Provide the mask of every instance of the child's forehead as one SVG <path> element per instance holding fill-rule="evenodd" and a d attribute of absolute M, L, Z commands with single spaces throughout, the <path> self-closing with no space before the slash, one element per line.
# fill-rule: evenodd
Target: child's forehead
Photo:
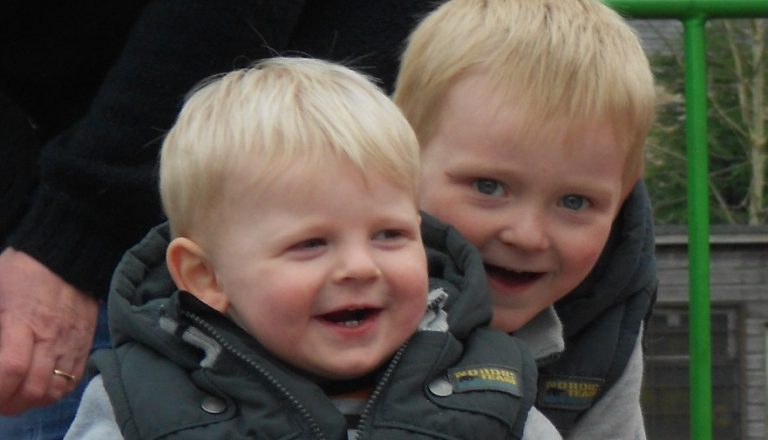
<path fill-rule="evenodd" d="M 340 222 L 339 213 L 345 210 L 357 210 L 363 218 L 406 218 L 418 210 L 416 189 L 412 189 L 393 179 L 373 170 L 364 170 L 345 160 L 324 160 L 320 162 L 309 163 L 305 161 L 284 166 L 256 180 L 250 180 L 241 173 L 231 176 L 213 211 L 217 219 L 211 224 L 218 232 L 226 234 L 232 223 L 239 224 L 245 222 L 266 227 L 273 227 L 276 221 L 285 228 L 289 219 L 304 219 L 301 223 L 295 222 L 293 226 L 300 225 L 325 224 L 329 221 Z"/>
<path fill-rule="evenodd" d="M 408 182 L 382 164 L 365 162 L 358 163 L 347 157 L 336 155 L 329 151 L 324 154 L 310 155 L 299 157 L 285 157 L 259 164 L 251 163 L 245 160 L 238 164 L 227 177 L 227 191 L 232 198 L 236 199 L 243 196 L 255 197 L 277 194 L 292 194 L 308 193 L 321 187 L 332 191 L 336 188 L 356 185 L 363 189 L 384 185 L 396 187 L 416 195 L 416 182 Z"/>
<path fill-rule="evenodd" d="M 457 79 L 447 91 L 438 113 L 441 123 L 454 124 L 463 120 L 490 121 L 489 128 L 511 138 L 524 137 L 543 145 L 592 136 L 595 131 L 610 132 L 618 142 L 617 147 L 626 149 L 630 141 L 624 135 L 631 127 L 631 123 L 619 115 L 607 113 L 586 113 L 576 114 L 564 105 L 542 103 L 522 87 L 496 81 L 489 75 L 482 71 L 474 72 Z"/>

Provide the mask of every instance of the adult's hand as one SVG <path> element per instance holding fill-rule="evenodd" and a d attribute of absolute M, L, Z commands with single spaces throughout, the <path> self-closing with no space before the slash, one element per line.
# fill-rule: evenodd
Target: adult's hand
<path fill-rule="evenodd" d="M 28 409 L 53 403 L 75 388 L 83 374 L 92 343 L 98 312 L 98 302 L 94 299 L 66 282 L 42 264 L 27 254 L 7 247 L 0 255 L 0 414 L 15 415 Z M 74 379 L 61 375 L 54 375 L 54 369 L 73 375 Z"/>

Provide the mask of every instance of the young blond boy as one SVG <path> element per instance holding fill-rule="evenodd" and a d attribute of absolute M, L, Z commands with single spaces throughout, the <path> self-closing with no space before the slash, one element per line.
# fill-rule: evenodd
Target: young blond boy
<path fill-rule="evenodd" d="M 642 374 L 642 323 L 650 313 L 656 290 L 651 212 L 641 180 L 643 168 L 643 144 L 654 114 L 654 84 L 649 65 L 635 34 L 622 18 L 597 0 L 450 0 L 428 16 L 414 32 L 404 53 L 394 98 L 414 128 L 422 146 L 421 207 L 456 228 L 482 253 L 493 298 L 493 326 L 526 340 L 541 367 L 536 407 L 551 419 L 565 437 L 572 439 L 632 439 L 645 437 L 639 399 Z"/>
<path fill-rule="evenodd" d="M 109 310 L 114 349 L 97 352 L 92 361 L 101 374 L 90 384 L 67 438 L 301 439 L 384 438 L 520 438 L 535 392 L 536 365 L 519 342 L 485 326 L 492 316 L 480 256 L 457 233 L 426 216 L 422 221 L 418 207 L 419 149 L 414 133 L 395 105 L 366 78 L 344 67 L 312 59 L 278 58 L 209 81 L 192 94 L 164 142 L 160 164 L 161 195 L 169 222 L 155 229 L 124 257 L 113 279 Z"/>

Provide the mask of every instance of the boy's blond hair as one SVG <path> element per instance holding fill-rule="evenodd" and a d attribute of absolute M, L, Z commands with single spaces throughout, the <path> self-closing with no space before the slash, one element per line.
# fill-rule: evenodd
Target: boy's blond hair
<path fill-rule="evenodd" d="M 625 174 L 632 182 L 641 175 L 643 166 L 643 145 L 654 116 L 655 98 L 653 78 L 647 58 L 634 31 L 617 13 L 596 0 L 450 0 L 426 17 L 411 35 L 403 57 L 394 95 L 394 99 L 413 126 L 422 145 L 426 145 L 435 132 L 444 98 L 451 87 L 464 77 L 477 73 L 487 75 L 490 90 L 494 90 L 505 104 L 523 109 L 523 125 L 528 130 L 544 130 L 553 118 L 566 118 L 574 130 L 582 123 L 606 121 L 614 125 L 617 137 L 626 143 L 620 147 L 629 149 Z"/>
<path fill-rule="evenodd" d="M 366 77 L 345 67 L 325 61 L 305 58 L 271 58 L 246 69 L 234 71 L 205 81 L 190 94 L 176 122 L 164 140 L 160 162 L 160 189 L 163 206 L 174 236 L 189 235 L 193 229 L 210 221 L 216 210 L 215 203 L 231 183 L 241 186 L 259 184 L 295 164 L 318 167 L 328 163 L 327 158 L 350 160 L 363 173 L 370 171 L 378 172 L 400 187 L 416 193 L 418 185 L 419 149 L 415 134 L 396 106 Z M 238 176 L 248 175 L 245 182 L 229 182 L 236 171 Z"/>

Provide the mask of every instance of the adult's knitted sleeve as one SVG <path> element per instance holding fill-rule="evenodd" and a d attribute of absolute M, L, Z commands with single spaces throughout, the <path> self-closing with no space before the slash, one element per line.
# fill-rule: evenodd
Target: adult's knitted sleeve
<path fill-rule="evenodd" d="M 207 76 L 247 65 L 257 59 L 273 55 L 273 49 L 286 46 L 302 11 L 303 1 L 269 0 L 160 0 L 148 2 L 131 31 L 121 54 L 109 72 L 85 116 L 74 126 L 44 146 L 40 159 L 41 165 L 39 188 L 26 215 L 8 239 L 7 244 L 32 256 L 73 285 L 96 297 L 106 295 L 111 272 L 122 254 L 152 226 L 163 219 L 156 184 L 156 160 L 163 135 L 172 124 L 187 92 L 198 82 Z"/>

